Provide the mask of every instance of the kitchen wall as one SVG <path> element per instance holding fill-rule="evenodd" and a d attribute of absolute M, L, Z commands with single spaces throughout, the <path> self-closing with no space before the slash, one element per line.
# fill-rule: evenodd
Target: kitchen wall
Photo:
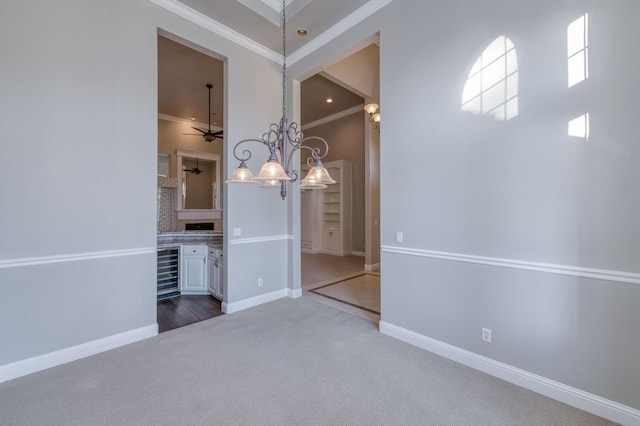
<path fill-rule="evenodd" d="M 640 122 L 635 118 L 640 64 L 635 42 L 640 36 L 638 1 L 546 0 L 536 2 L 486 1 L 426 2 L 416 1 L 392 1 L 388 6 L 292 66 L 290 76 L 303 76 L 321 69 L 343 50 L 380 31 L 381 99 L 385 111 L 380 136 L 381 164 L 382 330 L 475 366 L 594 410 L 604 407 L 619 419 L 640 419 L 640 371 L 637 367 L 640 345 L 636 324 L 640 322 L 640 270 L 637 255 L 640 251 L 640 199 L 637 192 Z M 507 121 L 463 110 L 463 93 L 471 70 L 487 46 L 502 35 L 509 37 L 518 54 L 518 114 Z M 567 30 L 570 24 L 588 12 L 589 73 L 587 79 L 568 88 Z M 589 138 L 569 135 L 569 121 L 589 112 L 590 118 Z M 482 327 L 493 329 L 492 343 L 481 341 Z M 590 393 L 586 398 L 566 390 L 565 385 Z M 397 232 L 403 232 L 403 242 L 397 242 Z"/>
<path fill-rule="evenodd" d="M 85 1 L 67 0 L 56 2 L 33 0 L 0 3 L 0 100 L 0 123 L 3 153 L 0 157 L 0 192 L 6 202 L 0 210 L 0 377 L 0 381 L 156 334 L 156 208 L 158 132 L 157 103 L 157 36 L 159 28 L 228 58 L 225 85 L 227 104 L 225 134 L 231 141 L 260 133 L 279 112 L 280 65 L 218 36 L 146 0 Z M 236 194 L 232 187 L 225 195 L 227 226 L 244 228 L 244 238 L 286 234 L 286 211 L 278 196 L 254 196 L 250 188 Z M 287 238 L 269 245 L 269 259 L 252 258 L 252 274 L 261 274 L 270 287 L 258 288 L 240 264 L 231 261 L 227 268 L 229 302 L 260 295 L 265 289 L 286 289 L 288 282 L 277 269 L 286 270 Z M 256 243 L 250 239 L 242 244 L 228 244 L 226 259 L 241 257 Z M 254 218 L 259 209 L 270 216 Z M 229 150 L 225 150 L 225 164 L 230 160 Z M 273 90 L 260 90 L 264 85 L 272 86 Z"/>

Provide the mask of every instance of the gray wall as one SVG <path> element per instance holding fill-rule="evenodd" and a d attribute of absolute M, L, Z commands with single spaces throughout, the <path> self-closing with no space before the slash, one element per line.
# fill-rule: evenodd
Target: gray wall
<path fill-rule="evenodd" d="M 640 408 L 640 340 L 636 325 L 640 322 L 640 286 L 618 281 L 627 272 L 638 281 L 640 242 L 640 201 L 636 185 L 640 180 L 637 112 L 639 61 L 636 42 L 640 37 L 638 1 L 545 0 L 536 2 L 486 1 L 426 2 L 396 1 L 292 67 L 291 75 L 304 75 L 322 66 L 345 48 L 380 30 L 382 128 L 381 133 L 382 320 L 386 322 L 636 408 Z M 519 62 L 519 116 L 507 122 L 461 112 L 460 101 L 466 78 L 477 57 L 491 41 L 503 33 L 512 39 L 517 49 Z M 586 12 L 590 12 L 590 79 L 567 89 L 567 25 Z M 591 136 L 588 142 L 567 136 L 567 121 L 587 111 L 591 116 Z M 469 262 L 468 255 L 517 261 L 510 268 Z M 604 279 L 583 278 L 579 268 L 605 269 Z M 529 271 L 527 262 L 553 264 L 552 272 Z M 480 341 L 481 326 L 493 329 L 493 344 Z M 436 259 L 433 252 L 454 253 L 453 260 Z M 396 231 L 404 231 L 404 244 L 395 243 Z M 401 252 L 413 248 L 413 255 Z"/>
<path fill-rule="evenodd" d="M 157 114 L 157 35 L 159 27 L 227 58 L 225 143 L 262 133 L 270 121 L 279 118 L 279 65 L 158 7 L 148 0 L 80 1 L 81 0 L 0 2 L 0 123 L 3 153 L 0 157 L 0 192 L 3 202 L 0 212 L 0 366 L 121 333 L 156 324 L 155 289 Z M 287 224 L 282 201 L 271 193 L 253 197 L 253 188 L 237 192 L 228 188 L 225 226 L 244 226 L 244 237 L 286 234 Z M 272 263 L 285 270 L 287 247 L 276 247 L 268 260 L 256 259 L 250 275 L 234 262 L 227 269 L 230 299 L 256 296 L 263 290 L 256 287 L 252 276 L 261 273 L 271 289 L 289 285 Z M 227 258 L 242 257 L 252 243 L 228 248 Z M 230 150 L 225 150 L 225 164 L 229 164 Z M 268 217 L 256 214 L 259 205 Z M 60 256 L 74 255 L 61 264 Z"/>

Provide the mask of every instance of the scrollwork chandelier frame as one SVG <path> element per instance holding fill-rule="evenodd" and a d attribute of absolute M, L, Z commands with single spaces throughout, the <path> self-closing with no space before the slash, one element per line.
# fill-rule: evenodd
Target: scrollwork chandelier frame
<path fill-rule="evenodd" d="M 306 177 L 300 181 L 300 189 L 319 189 L 326 188 L 328 184 L 336 183 L 322 164 L 322 159 L 326 157 L 329 151 L 329 145 L 324 138 L 317 136 L 304 137 L 296 122 L 289 123 L 287 118 L 286 99 L 286 73 L 287 69 L 286 56 L 286 7 L 285 0 L 283 0 L 281 17 L 282 34 L 282 55 L 283 59 L 282 74 L 282 116 L 279 122 L 270 124 L 268 131 L 259 138 L 244 139 L 236 143 L 233 149 L 233 155 L 240 163 L 226 183 L 256 183 L 263 187 L 280 187 L 280 194 L 283 200 L 287 197 L 287 182 L 296 182 L 299 176 L 293 165 L 295 151 L 308 150 L 311 156 L 307 158 L 307 164 L 310 168 Z M 251 150 L 240 147 L 249 142 L 256 142 L 268 147 L 269 157 L 255 177 L 246 164 L 252 156 Z M 315 141 L 320 147 L 308 145 L 310 141 Z"/>

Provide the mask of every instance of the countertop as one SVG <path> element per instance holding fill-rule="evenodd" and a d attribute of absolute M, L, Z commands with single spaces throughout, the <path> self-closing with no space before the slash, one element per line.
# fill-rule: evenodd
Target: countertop
<path fill-rule="evenodd" d="M 222 248 L 223 240 L 223 236 L 221 232 L 209 231 L 185 231 L 183 232 L 175 232 L 158 234 L 157 239 L 157 247 L 160 248 L 173 247 L 179 245 L 208 245 L 217 248 Z"/>

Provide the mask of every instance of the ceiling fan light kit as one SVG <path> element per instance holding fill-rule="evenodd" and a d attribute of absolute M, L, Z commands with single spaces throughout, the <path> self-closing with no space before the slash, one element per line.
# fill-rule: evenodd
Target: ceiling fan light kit
<path fill-rule="evenodd" d="M 245 139 L 236 143 L 233 150 L 233 155 L 240 163 L 239 167 L 235 169 L 227 183 L 256 183 L 265 188 L 280 187 L 280 194 L 283 200 L 287 197 L 287 182 L 295 182 L 298 178 L 298 171 L 292 168 L 293 156 L 296 151 L 303 149 L 309 150 L 311 156 L 307 158 L 307 164 L 311 169 L 305 178 L 300 181 L 300 189 L 317 189 L 326 188 L 326 185 L 335 183 L 320 161 L 327 156 L 329 148 L 326 140 L 316 136 L 304 137 L 296 122 L 289 123 L 286 114 L 286 31 L 285 0 L 283 0 L 281 18 L 283 52 L 282 83 L 282 116 L 279 123 L 272 123 L 268 131 L 264 133 L 260 139 L 255 138 Z M 252 154 L 247 148 L 239 152 L 238 148 L 243 144 L 248 142 L 257 142 L 266 146 L 269 152 L 269 157 L 255 177 L 247 167 L 246 162 L 251 158 Z M 323 149 L 307 145 L 311 141 L 319 142 Z"/>

